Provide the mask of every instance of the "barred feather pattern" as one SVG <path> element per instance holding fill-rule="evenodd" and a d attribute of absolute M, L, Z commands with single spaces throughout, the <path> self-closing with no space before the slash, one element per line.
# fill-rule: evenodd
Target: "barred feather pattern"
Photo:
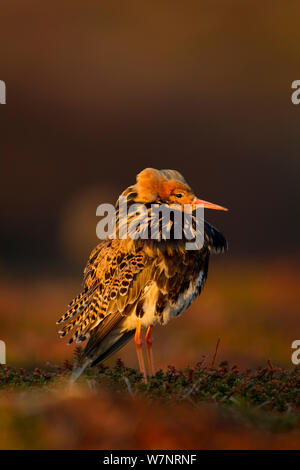
<path fill-rule="evenodd" d="M 82 293 L 75 297 L 69 305 L 67 312 L 58 320 L 57 324 L 65 324 L 59 332 L 62 338 L 73 330 L 69 343 L 75 342 L 81 342 L 89 338 L 91 331 L 102 322 L 106 315 L 114 313 L 117 311 L 124 312 L 126 306 L 130 300 L 129 291 L 137 274 L 144 269 L 146 256 L 141 250 L 134 253 L 129 253 L 123 250 L 117 240 L 106 240 L 98 245 L 92 253 L 89 261 L 84 273 L 85 283 L 85 288 Z M 131 294 L 135 290 L 131 288 Z"/>

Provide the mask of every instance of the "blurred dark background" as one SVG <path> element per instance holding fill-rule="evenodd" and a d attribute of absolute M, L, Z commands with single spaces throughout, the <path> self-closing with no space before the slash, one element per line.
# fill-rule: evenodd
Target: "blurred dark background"
<path fill-rule="evenodd" d="M 297 294 L 300 277 L 298 266 L 300 226 L 299 222 L 300 108 L 291 103 L 291 82 L 299 78 L 300 2 L 242 1 L 191 1 L 164 0 L 159 2 L 76 0 L 64 0 L 48 2 L 11 0 L 1 3 L 0 55 L 0 77 L 7 85 L 7 104 L 0 106 L 1 197 L 0 264 L 0 336 L 8 342 L 8 356 L 12 362 L 33 362 L 67 356 L 69 349 L 55 337 L 55 320 L 80 287 L 82 270 L 90 251 L 96 244 L 96 207 L 102 202 L 114 202 L 120 191 L 135 181 L 135 175 L 145 167 L 172 168 L 181 171 L 198 196 L 228 207 L 229 213 L 210 213 L 206 216 L 228 237 L 230 250 L 225 256 L 213 259 L 207 290 L 189 313 L 157 336 L 168 340 L 158 362 L 163 366 L 173 360 L 172 348 L 177 351 L 177 363 L 183 365 L 200 354 L 213 351 L 217 338 L 221 336 L 224 357 L 250 365 L 270 357 L 284 364 L 290 364 L 290 344 L 297 334 L 299 308 Z M 179 340 L 180 321 L 183 334 Z"/>

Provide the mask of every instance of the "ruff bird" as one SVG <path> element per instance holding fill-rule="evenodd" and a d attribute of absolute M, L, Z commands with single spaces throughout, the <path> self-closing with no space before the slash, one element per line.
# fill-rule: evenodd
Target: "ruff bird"
<path fill-rule="evenodd" d="M 157 324 L 166 325 L 170 320 L 182 314 L 200 294 L 207 278 L 210 254 L 225 251 L 227 246 L 224 236 L 206 220 L 202 219 L 202 245 L 187 250 L 187 241 L 186 228 L 183 223 L 175 235 L 176 224 L 183 221 L 181 217 L 177 218 L 175 212 L 183 214 L 186 207 L 190 207 L 191 233 L 196 236 L 195 214 L 198 208 L 222 210 L 228 210 L 223 207 L 197 198 L 181 174 L 175 170 L 158 170 L 148 167 L 137 175 L 136 183 L 123 191 L 116 204 L 116 229 L 114 237 L 109 236 L 98 244 L 92 252 L 84 272 L 84 287 L 82 292 L 71 301 L 67 311 L 57 322 L 61 326 L 60 333 L 61 337 L 70 334 L 69 343 L 87 341 L 82 354 L 83 358 L 80 366 L 73 368 L 72 381 L 76 380 L 86 367 L 96 365 L 106 359 L 126 344 L 130 339 L 134 338 L 140 370 L 146 383 L 147 377 L 142 350 L 142 331 L 145 330 L 145 342 L 150 376 L 154 374 L 151 337 L 153 326 Z M 133 209 L 135 204 L 143 204 L 148 216 L 141 224 L 137 223 L 139 237 L 120 236 L 120 201 L 126 201 L 128 209 Z M 151 237 L 154 209 L 169 209 L 170 216 L 166 224 L 161 216 L 157 219 L 156 236 Z M 127 222 L 140 222 L 140 214 L 133 211 L 127 218 Z M 169 231 L 165 234 L 163 229 L 167 227 Z"/>

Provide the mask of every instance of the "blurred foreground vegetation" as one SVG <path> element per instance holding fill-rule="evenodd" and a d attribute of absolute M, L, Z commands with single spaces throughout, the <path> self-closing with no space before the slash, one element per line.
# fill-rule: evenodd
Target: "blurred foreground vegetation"
<path fill-rule="evenodd" d="M 269 360 L 264 368 L 242 370 L 223 361 L 217 366 L 207 365 L 207 358 L 203 357 L 194 367 L 181 370 L 169 365 L 165 372 L 160 370 L 144 385 L 140 372 L 128 367 L 119 359 L 113 367 L 101 366 L 86 371 L 76 384 L 70 387 L 69 382 L 72 366 L 68 360 L 61 367 L 48 365 L 42 369 L 23 369 L 0 366 L 0 449 L 119 449 L 134 449 L 141 448 L 156 449 L 197 448 L 201 449 L 268 448 L 300 448 L 300 367 L 285 369 L 273 366 Z M 75 353 L 80 357 L 80 348 Z"/>

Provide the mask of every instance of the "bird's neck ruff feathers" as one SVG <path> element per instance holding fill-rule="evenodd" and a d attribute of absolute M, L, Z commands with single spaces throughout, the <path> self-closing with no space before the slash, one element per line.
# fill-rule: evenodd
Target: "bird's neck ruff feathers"
<path fill-rule="evenodd" d="M 143 249 L 147 252 L 148 256 L 153 257 L 166 253 L 171 256 L 177 253 L 183 253 L 187 251 L 187 243 L 195 243 L 199 240 L 202 241 L 201 245 L 195 249 L 196 251 L 209 249 L 208 250 L 216 253 L 225 251 L 227 247 L 226 239 L 216 228 L 204 220 L 200 227 L 200 231 L 197 223 L 195 211 L 191 213 L 191 222 L 187 227 L 181 208 L 175 209 L 163 204 L 159 204 L 159 211 L 154 211 L 151 204 L 146 204 L 147 212 L 147 216 L 143 219 L 139 219 L 139 215 L 129 215 L 124 218 L 120 217 L 120 211 L 117 203 L 116 222 L 116 237 L 125 251 L 133 253 Z M 138 225 L 139 238 L 134 238 L 130 229 L 131 223 L 134 223 L 135 230 Z M 128 212 L 135 203 L 133 198 L 127 198 Z M 120 236 L 120 232 L 125 233 L 128 229 L 128 235 L 124 238 Z M 175 235 L 177 226 L 181 232 L 179 236 Z M 154 230 L 156 234 L 155 238 L 151 236 Z M 165 219 L 163 216 L 160 210 L 164 210 Z"/>
<path fill-rule="evenodd" d="M 148 255 L 156 256 L 160 253 L 167 253 L 171 255 L 177 252 L 186 252 L 186 243 L 190 243 L 201 238 L 203 244 L 197 249 L 206 249 L 214 251 L 224 251 L 226 247 L 226 240 L 215 228 L 205 221 L 200 225 L 203 233 L 199 232 L 199 227 L 196 220 L 196 211 L 192 212 L 188 228 L 183 216 L 183 207 L 179 205 L 177 207 L 168 203 L 168 199 L 172 191 L 181 189 L 192 194 L 192 190 L 178 171 L 174 170 L 158 170 L 151 168 L 146 168 L 137 175 L 137 183 L 124 190 L 116 203 L 116 237 L 128 252 L 133 252 L 142 248 L 148 251 Z M 127 232 L 128 226 L 139 219 L 139 237 L 135 238 L 128 236 L 124 237 L 120 236 L 122 229 Z M 135 204 L 143 204 L 147 211 L 147 217 L 143 219 L 133 211 L 133 215 L 128 214 Z M 126 207 L 126 217 L 122 216 L 121 203 L 125 201 Z M 151 237 L 154 226 L 156 231 L 156 237 Z M 156 210 L 152 208 L 154 203 Z"/>

